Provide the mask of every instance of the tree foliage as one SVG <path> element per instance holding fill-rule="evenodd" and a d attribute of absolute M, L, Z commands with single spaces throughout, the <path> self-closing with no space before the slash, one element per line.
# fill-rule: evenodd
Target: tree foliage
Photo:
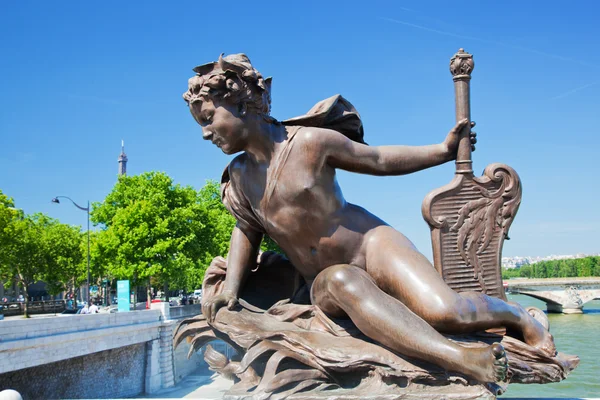
<path fill-rule="evenodd" d="M 7 244 L 10 237 L 9 230 L 9 226 L 18 214 L 14 207 L 14 201 L 0 190 L 0 266 L 6 262 L 5 258 L 8 256 L 6 249 Z"/>
<path fill-rule="evenodd" d="M 85 281 L 87 276 L 86 269 L 87 262 L 86 233 L 82 233 L 79 226 L 72 226 L 60 223 L 54 219 L 44 228 L 44 240 L 46 247 L 48 266 L 43 278 L 47 285 L 47 289 L 50 294 L 55 294 L 77 288 Z"/>
<path fill-rule="evenodd" d="M 155 286 L 169 285 L 173 289 L 191 290 L 201 287 L 205 271 L 215 256 L 227 256 L 232 232 L 236 222 L 221 202 L 219 183 L 209 180 L 200 190 L 175 184 L 168 175 L 158 172 L 150 172 L 135 176 L 120 176 L 112 190 L 102 202 L 93 204 L 90 216 L 93 223 L 101 229 L 90 233 L 91 283 L 106 278 L 131 280 L 133 286 L 150 283 Z M 25 215 L 22 211 L 15 209 L 13 200 L 0 191 L 0 279 L 5 282 L 17 281 L 23 289 L 39 280 L 46 282 L 48 291 L 53 294 L 79 287 L 87 279 L 87 232 L 81 232 L 80 228 L 63 224 L 43 214 Z M 278 246 L 266 236 L 261 245 L 262 250 L 280 251 Z"/>
<path fill-rule="evenodd" d="M 157 172 L 150 172 L 135 176 L 121 176 L 111 192 L 102 203 L 94 203 L 91 215 L 92 221 L 103 226 L 95 239 L 93 254 L 94 265 L 102 264 L 112 278 L 132 280 L 133 285 L 145 283 L 153 276 L 153 281 L 181 288 L 190 289 L 198 285 L 211 255 L 223 250 L 220 240 L 228 226 L 228 221 L 218 214 L 209 210 L 212 203 L 209 194 L 196 191 L 193 187 L 177 185 L 167 174 Z"/>
<path fill-rule="evenodd" d="M 3 228 L 1 247 L 2 258 L 0 262 L 0 280 L 4 282 L 17 282 L 21 288 L 26 289 L 32 284 L 38 281 L 46 281 L 50 293 L 57 293 L 65 289 L 65 284 L 78 274 L 78 268 L 80 268 L 82 255 L 80 250 L 81 234 L 78 228 L 63 224 L 41 213 L 30 215 L 24 215 L 21 211 L 13 209 L 12 217 Z M 25 316 L 27 317 L 27 310 L 28 296 L 25 296 Z"/>
<path fill-rule="evenodd" d="M 590 256 L 585 258 L 554 260 L 542 261 L 528 265 L 524 265 L 519 268 L 511 269 L 503 269 L 502 274 L 503 279 L 508 279 L 517 277 L 536 278 L 550 278 L 573 277 L 581 277 L 600 276 L 600 256 Z"/>

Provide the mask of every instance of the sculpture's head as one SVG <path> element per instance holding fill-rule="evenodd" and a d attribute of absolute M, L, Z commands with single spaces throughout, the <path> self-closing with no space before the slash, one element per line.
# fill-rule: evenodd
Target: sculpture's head
<path fill-rule="evenodd" d="M 263 79 L 262 75 L 252 66 L 247 56 L 243 54 L 235 54 L 224 57 L 221 55 L 218 61 L 193 68 L 197 75 L 188 80 L 188 89 L 183 96 L 195 120 L 202 126 L 204 139 L 210 140 L 227 154 L 232 154 L 243 150 L 246 120 L 251 116 L 257 116 L 269 120 L 270 104 L 270 90 L 271 78 Z"/>

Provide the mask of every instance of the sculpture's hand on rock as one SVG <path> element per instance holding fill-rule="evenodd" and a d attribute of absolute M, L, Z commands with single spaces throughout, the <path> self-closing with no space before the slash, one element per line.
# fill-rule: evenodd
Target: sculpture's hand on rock
<path fill-rule="evenodd" d="M 458 148 L 460 136 L 464 129 L 467 129 L 468 125 L 468 119 L 463 119 L 456 124 L 448 134 L 444 142 L 445 147 L 450 159 L 452 160 L 456 159 Z M 470 131 L 471 150 L 475 152 L 475 145 L 477 142 L 476 136 L 476 132 Z M 474 122 L 469 123 L 472 129 L 477 123 Z"/>
<path fill-rule="evenodd" d="M 217 313 L 222 307 L 227 307 L 230 311 L 238 302 L 238 298 L 230 291 L 225 290 L 220 294 L 211 299 L 202 305 L 202 311 L 206 318 L 209 323 L 213 323 Z"/>

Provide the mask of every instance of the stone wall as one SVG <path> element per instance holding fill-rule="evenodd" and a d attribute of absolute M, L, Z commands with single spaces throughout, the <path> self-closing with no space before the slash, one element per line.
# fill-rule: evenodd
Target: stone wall
<path fill-rule="evenodd" d="M 62 361 L 0 374 L 0 390 L 9 389 L 17 390 L 22 396 L 24 400 L 41 399 L 59 399 L 68 398 L 72 399 L 93 398 L 113 398 L 134 396 L 144 392 L 146 360 L 146 344 L 138 344 L 95 353 Z"/>
<path fill-rule="evenodd" d="M 204 359 L 204 353 L 205 347 L 198 351 L 191 354 L 188 359 L 188 355 L 191 345 L 184 340 L 176 349 L 170 348 L 169 354 L 171 354 L 174 374 L 174 381 L 178 382 L 187 376 L 192 373 L 203 373 L 207 375 L 213 374 Z M 160 310 L 163 315 L 163 320 L 170 320 L 173 329 L 180 323 L 182 319 L 196 316 L 201 314 L 201 307 L 200 303 L 181 306 L 168 306 L 167 302 L 152 304 L 152 309 Z M 217 340 L 209 343 L 213 348 L 230 358 L 236 353 L 231 347 L 221 340 Z M 165 334 L 166 338 L 170 334 Z"/>
<path fill-rule="evenodd" d="M 63 360 L 88 354 L 150 341 L 159 338 L 160 312 L 149 310 L 110 314 L 73 315 L 60 317 L 13 320 L 4 320 L 0 325 L 0 373 L 8 372 Z"/>
<path fill-rule="evenodd" d="M 185 339 L 173 352 L 173 357 L 175 382 L 179 382 L 184 378 L 192 373 L 202 373 L 206 375 L 211 375 L 212 373 L 209 369 L 208 365 L 204 360 L 202 351 L 192 353 L 190 358 L 187 357 L 191 346 Z"/>
<path fill-rule="evenodd" d="M 166 320 L 159 310 L 147 310 L 112 314 L 75 315 L 70 316 L 1 321 L 0 326 L 0 390 L 12 388 L 21 392 L 23 383 L 21 375 L 50 386 L 43 396 L 29 398 L 76 398 L 82 393 L 92 398 L 133 396 L 144 392 L 151 393 L 174 385 L 174 372 L 172 338 L 175 322 Z M 102 388 L 93 387 L 93 392 L 86 391 L 87 377 L 104 381 Z M 65 380 L 69 382 L 67 386 L 68 392 L 61 391 Z M 82 363 L 93 367 L 81 368 Z M 21 387 L 8 387 L 13 384 Z M 96 364 L 104 367 L 95 368 Z M 35 390 L 27 393 L 35 394 Z"/>
<path fill-rule="evenodd" d="M 188 317 L 193 317 L 201 314 L 201 306 L 198 302 L 198 304 L 185 305 L 181 306 L 170 306 L 169 311 L 170 319 L 180 319 Z"/>

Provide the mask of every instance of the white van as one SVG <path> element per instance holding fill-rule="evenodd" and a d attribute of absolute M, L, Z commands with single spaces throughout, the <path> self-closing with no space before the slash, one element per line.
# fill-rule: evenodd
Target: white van
<path fill-rule="evenodd" d="M 202 294 L 202 289 L 198 289 L 193 292 L 193 298 L 196 300 L 201 300 Z"/>

